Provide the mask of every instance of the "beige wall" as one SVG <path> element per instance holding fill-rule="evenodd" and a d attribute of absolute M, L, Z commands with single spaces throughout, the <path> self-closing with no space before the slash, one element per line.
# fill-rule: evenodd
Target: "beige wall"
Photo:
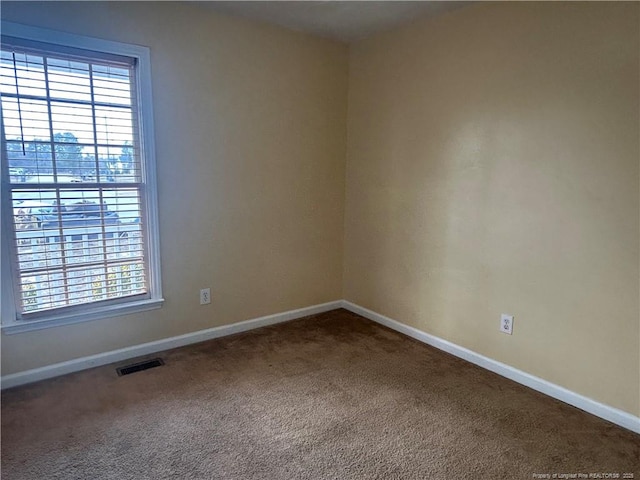
<path fill-rule="evenodd" d="M 339 299 L 341 295 L 348 54 L 347 46 L 273 27 L 217 15 L 187 3 L 116 2 L 108 4 L 86 2 L 2 3 L 2 19 L 151 47 L 158 175 L 163 285 L 166 302 L 162 309 L 140 314 L 2 337 L 2 374 L 7 374 L 66 360 L 283 311 Z M 212 286 L 212 305 L 199 306 L 199 288 Z"/>
<path fill-rule="evenodd" d="M 350 63 L 344 291 L 346 299 L 604 403 L 640 415 L 639 246 L 639 5 L 635 3 L 560 3 L 550 2 L 477 5 L 352 45 Z M 500 313 L 515 314 L 514 336 L 498 333 Z"/>

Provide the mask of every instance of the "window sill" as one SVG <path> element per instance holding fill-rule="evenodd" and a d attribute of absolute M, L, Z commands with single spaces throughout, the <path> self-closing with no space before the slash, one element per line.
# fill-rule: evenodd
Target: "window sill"
<path fill-rule="evenodd" d="M 71 314 L 60 315 L 38 320 L 5 322 L 0 328 L 3 334 L 9 335 L 73 324 L 82 323 L 117 316 L 141 312 L 160 308 L 164 304 L 164 299 L 150 299 L 134 302 L 104 307 L 87 312 L 79 312 Z"/>

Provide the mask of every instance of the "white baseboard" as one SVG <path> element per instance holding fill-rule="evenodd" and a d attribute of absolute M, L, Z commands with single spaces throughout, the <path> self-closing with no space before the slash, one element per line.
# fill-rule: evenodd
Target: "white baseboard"
<path fill-rule="evenodd" d="M 562 387 L 467 349 L 445 340 L 404 324 L 343 299 L 341 306 L 350 311 L 399 332 L 491 371 L 509 379 L 559 400 L 632 431 L 640 434 L 640 418 L 616 408 L 603 404 Z"/>
<path fill-rule="evenodd" d="M 440 338 L 424 332 L 345 300 L 340 300 L 248 320 L 229 325 L 219 326 L 182 335 L 80 358 L 4 376 L 0 380 L 0 385 L 2 389 L 18 386 L 86 369 L 204 341 L 246 331 L 340 308 L 344 308 L 373 321 L 512 380 L 632 431 L 640 434 L 640 418 L 623 411 L 596 401 L 497 361 Z"/>
<path fill-rule="evenodd" d="M 89 356 L 80 358 L 4 376 L 0 380 L 1 389 L 10 388 L 86 369 L 183 346 L 283 322 L 336 309 L 342 306 L 341 300 L 331 302 L 275 314 L 248 320 L 228 325 L 211 328 L 190 333 Z"/>

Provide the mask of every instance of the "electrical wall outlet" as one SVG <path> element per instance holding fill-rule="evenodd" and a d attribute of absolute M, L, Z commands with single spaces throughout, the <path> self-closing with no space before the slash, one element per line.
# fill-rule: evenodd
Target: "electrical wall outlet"
<path fill-rule="evenodd" d="M 512 335 L 513 325 L 514 315 L 503 314 L 501 315 L 500 326 L 500 331 L 507 334 Z"/>
<path fill-rule="evenodd" d="M 210 288 L 205 288 L 200 290 L 200 303 L 201 305 L 210 304 L 211 302 L 211 293 Z"/>

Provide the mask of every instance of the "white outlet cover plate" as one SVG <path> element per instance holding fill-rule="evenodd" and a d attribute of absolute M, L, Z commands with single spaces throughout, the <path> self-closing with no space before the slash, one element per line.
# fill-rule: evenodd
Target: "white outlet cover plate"
<path fill-rule="evenodd" d="M 210 288 L 200 289 L 200 303 L 201 305 L 210 304 L 211 302 L 211 297 Z"/>
<path fill-rule="evenodd" d="M 500 326 L 500 331 L 507 334 L 512 335 L 514 315 L 503 314 L 501 315 Z"/>

